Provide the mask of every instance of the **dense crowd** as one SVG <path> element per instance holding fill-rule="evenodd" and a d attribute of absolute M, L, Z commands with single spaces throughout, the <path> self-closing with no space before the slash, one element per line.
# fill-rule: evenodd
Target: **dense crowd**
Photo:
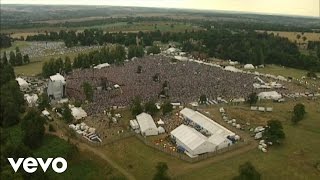
<path fill-rule="evenodd" d="M 246 97 L 253 91 L 254 75 L 242 73 L 236 73 L 222 70 L 222 69 L 192 62 L 172 62 L 170 58 L 158 55 L 156 56 L 147 56 L 142 58 L 127 62 L 123 65 L 112 65 L 111 67 L 100 69 L 94 69 L 74 70 L 67 78 L 67 93 L 69 97 L 84 100 L 85 98 L 81 85 L 85 82 L 89 82 L 94 88 L 101 86 L 101 79 L 104 78 L 108 81 L 108 86 L 112 89 L 108 90 L 95 90 L 93 102 L 89 104 L 86 110 L 89 114 L 101 113 L 106 108 L 112 106 L 128 106 L 135 96 L 140 96 L 142 101 L 157 100 L 161 91 L 162 91 L 164 82 L 167 81 L 169 85 L 168 95 L 170 100 L 174 102 L 188 103 L 198 101 L 202 94 L 206 95 L 208 99 L 217 99 L 218 96 L 228 100 L 233 98 Z M 159 77 L 159 81 L 154 81 L 154 77 L 157 73 Z M 138 66 L 141 66 L 141 73 L 137 73 Z M 121 86 L 119 88 L 114 88 L 115 83 Z"/>
<path fill-rule="evenodd" d="M 24 54 L 28 54 L 30 58 L 35 57 L 51 56 L 56 55 L 62 55 L 68 53 L 79 53 L 83 52 L 87 50 L 93 50 L 101 48 L 101 46 L 78 46 L 70 48 L 67 48 L 64 44 L 63 42 L 26 42 L 26 47 L 21 47 L 21 52 L 24 56 Z M 9 54 L 8 51 L 7 54 Z"/>

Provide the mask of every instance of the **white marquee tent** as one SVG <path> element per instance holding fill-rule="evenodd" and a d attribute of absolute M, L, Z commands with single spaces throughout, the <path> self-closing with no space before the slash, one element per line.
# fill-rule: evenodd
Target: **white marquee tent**
<path fill-rule="evenodd" d="M 268 99 L 277 100 L 282 98 L 282 95 L 275 91 L 272 91 L 268 92 L 262 92 L 258 94 L 258 98 L 261 99 Z"/>
<path fill-rule="evenodd" d="M 142 113 L 138 115 L 137 114 L 136 119 L 140 127 L 141 134 L 145 136 L 158 135 L 158 130 L 154 121 L 151 115 L 150 115 L 146 113 Z"/>

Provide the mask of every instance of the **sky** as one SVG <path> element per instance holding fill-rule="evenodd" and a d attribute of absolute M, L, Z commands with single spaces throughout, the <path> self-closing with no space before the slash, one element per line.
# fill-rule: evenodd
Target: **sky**
<path fill-rule="evenodd" d="M 290 15 L 311 16 L 315 16 L 319 18 L 320 0 L 1 0 L 1 4 L 54 4 L 89 5 L 105 5 L 128 6 L 157 7 L 174 8 L 196 9 L 211 10 L 217 10 L 238 11 L 258 13 L 273 14 L 285 14 Z"/>

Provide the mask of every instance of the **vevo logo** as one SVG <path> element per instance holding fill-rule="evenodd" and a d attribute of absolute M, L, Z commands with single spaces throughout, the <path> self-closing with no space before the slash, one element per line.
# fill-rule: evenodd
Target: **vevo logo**
<path fill-rule="evenodd" d="M 23 161 L 23 168 L 26 172 L 30 173 L 34 173 L 37 169 L 38 168 L 38 164 L 40 164 L 41 168 L 42 168 L 43 172 L 46 172 L 50 164 L 51 164 L 53 170 L 57 173 L 63 173 L 67 168 L 67 161 L 63 158 L 59 157 L 54 159 L 53 158 L 49 158 L 44 162 L 42 158 L 35 158 L 29 157 L 25 159 L 23 158 L 19 158 L 17 162 L 12 158 L 8 158 L 8 160 L 10 163 L 14 171 L 17 172 Z M 60 167 L 58 167 L 58 163 L 60 163 L 63 165 Z"/>

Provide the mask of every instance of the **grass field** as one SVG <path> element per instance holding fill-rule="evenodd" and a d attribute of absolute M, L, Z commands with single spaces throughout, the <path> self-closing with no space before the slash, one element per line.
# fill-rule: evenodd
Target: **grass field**
<path fill-rule="evenodd" d="M 68 170 L 61 174 L 54 173 L 51 168 L 48 169 L 47 174 L 50 180 L 51 179 L 101 179 L 101 177 L 108 179 L 113 179 L 111 178 L 120 179 L 124 179 L 122 175 L 118 171 L 114 170 L 111 166 L 107 164 L 102 160 L 90 153 L 86 152 L 79 152 L 72 150 L 75 148 L 70 144 L 65 141 L 58 138 L 50 135 L 46 135 L 43 141 L 43 145 L 39 148 L 32 151 L 35 157 L 47 158 L 52 157 L 66 157 L 66 155 L 72 151 L 71 158 L 67 159 L 68 165 Z M 10 140 L 15 144 L 18 144 L 22 142 L 22 132 L 20 129 L 20 125 L 16 125 L 6 130 L 8 131 Z"/>
<path fill-rule="evenodd" d="M 86 27 L 87 26 L 79 27 L 72 27 L 68 28 L 64 27 L 43 27 L 34 29 L 34 28 L 29 29 L 15 30 L 7 30 L 4 32 L 9 32 L 11 33 L 11 37 L 16 38 L 20 38 L 22 35 L 25 39 L 28 35 L 35 35 L 41 33 L 45 33 L 45 31 L 49 31 L 47 32 L 53 31 L 57 32 L 61 30 L 64 30 L 68 31 L 69 30 L 82 31 L 85 29 L 90 29 L 94 28 L 101 29 L 104 31 L 113 32 L 120 32 L 118 31 L 127 32 L 149 31 L 154 31 L 158 30 L 163 31 L 180 32 L 184 32 L 186 30 L 197 30 L 201 29 L 200 27 L 196 27 L 191 24 L 187 24 L 171 22 L 147 22 L 139 23 L 127 24 L 127 22 L 118 22 L 120 23 L 104 24 L 98 25 Z M 155 29 L 155 24 L 157 24 L 157 29 Z M 173 24 L 173 27 L 171 27 L 171 24 Z"/>
<path fill-rule="evenodd" d="M 16 75 L 23 75 L 34 76 L 40 74 L 42 71 L 42 67 L 44 63 L 49 61 L 51 58 L 55 58 L 56 59 L 60 57 L 64 60 L 67 55 L 73 62 L 74 57 L 75 57 L 79 54 L 75 52 L 71 52 L 73 53 L 68 53 L 61 55 L 57 55 L 41 57 L 37 57 L 31 58 L 31 59 L 30 63 L 25 65 L 19 66 L 15 66 L 14 69 Z M 86 51 L 82 51 L 81 53 L 88 53 L 94 50 L 84 50 Z"/>
<path fill-rule="evenodd" d="M 15 51 L 16 47 L 19 47 L 20 49 L 26 47 L 30 46 L 29 45 L 28 42 L 24 41 L 14 41 L 12 44 L 12 46 L 8 48 L 2 48 L 0 49 L 1 55 L 1 56 L 3 55 L 3 51 Z"/>
<path fill-rule="evenodd" d="M 301 78 L 303 76 L 307 76 L 305 75 L 309 72 L 305 70 L 294 69 L 294 68 L 283 67 L 275 65 L 266 65 L 265 68 L 259 68 L 254 70 L 261 73 L 277 75 L 280 75 L 286 77 Z"/>
<path fill-rule="evenodd" d="M 300 32 L 293 32 L 277 31 L 268 31 L 266 32 L 270 34 L 272 33 L 277 36 L 277 35 L 281 37 L 285 37 L 289 39 L 290 41 L 300 43 L 304 43 L 302 37 L 306 37 L 307 38 L 306 41 L 320 41 L 320 33 L 312 33 L 306 32 L 303 34 Z M 297 37 L 298 33 L 301 37 L 299 40 Z M 257 31 L 260 32 L 265 32 L 263 31 Z"/>
<path fill-rule="evenodd" d="M 293 126 L 290 121 L 291 111 L 296 102 L 290 101 L 283 104 L 275 104 L 271 102 L 261 102 L 260 105 L 273 106 L 275 112 L 263 115 L 272 119 L 277 119 L 283 122 L 284 129 L 286 134 L 286 139 L 281 147 L 272 147 L 268 153 L 263 153 L 256 149 L 240 155 L 220 161 L 211 163 L 208 160 L 193 164 L 188 163 L 174 158 L 144 145 L 144 144 L 135 138 L 129 138 L 113 144 L 104 147 L 104 152 L 109 156 L 120 164 L 124 168 L 131 173 L 135 175 L 137 179 L 150 179 L 154 175 L 157 162 L 166 162 L 169 167 L 169 175 L 175 179 L 213 179 L 230 179 L 238 173 L 238 166 L 246 161 L 251 161 L 262 174 L 263 179 L 317 179 L 320 173 L 313 165 L 320 160 L 320 145 L 319 141 L 320 135 L 320 106 L 319 102 L 303 100 L 302 101 L 306 106 L 307 114 L 304 120 L 298 126 Z M 244 106 L 240 108 L 235 106 L 233 107 L 229 106 L 225 110 L 232 109 L 233 115 L 242 114 L 242 118 L 249 118 L 253 115 L 245 111 L 250 107 Z M 255 112 L 256 116 L 261 116 L 260 112 Z M 214 157 L 210 159 L 212 160 L 219 157 Z"/>

